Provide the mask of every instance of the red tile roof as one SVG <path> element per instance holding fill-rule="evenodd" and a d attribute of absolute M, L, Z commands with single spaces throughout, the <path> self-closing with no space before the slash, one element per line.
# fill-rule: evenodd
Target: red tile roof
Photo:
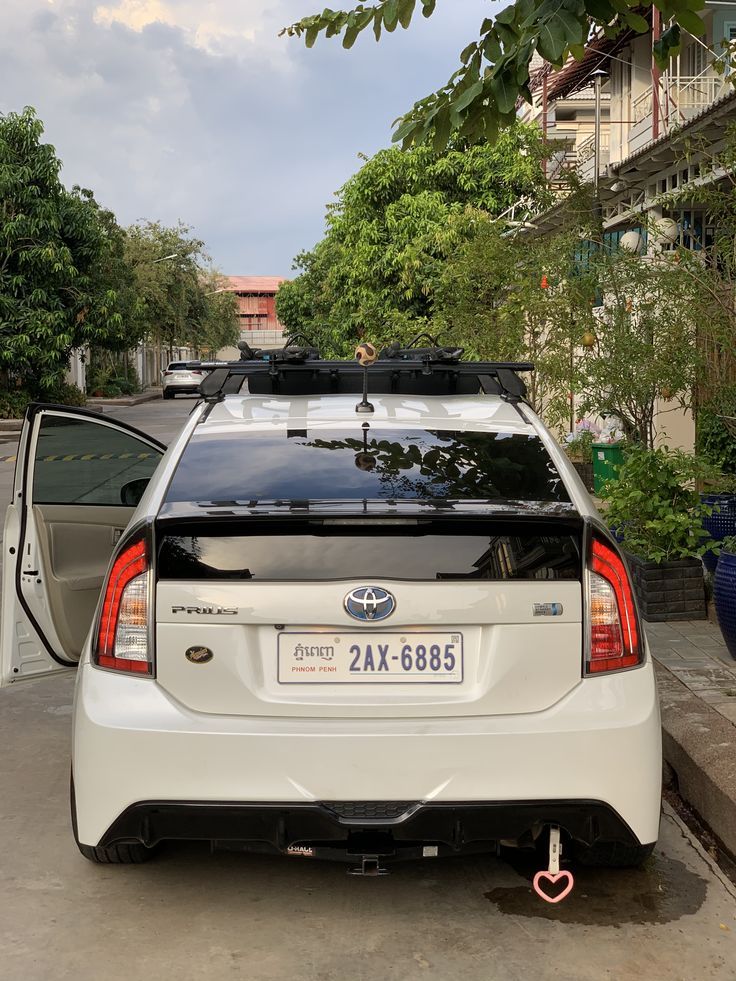
<path fill-rule="evenodd" d="M 224 279 L 228 282 L 224 289 L 235 291 L 261 293 L 275 293 L 282 282 L 286 281 L 286 277 L 252 276 L 225 276 Z"/>

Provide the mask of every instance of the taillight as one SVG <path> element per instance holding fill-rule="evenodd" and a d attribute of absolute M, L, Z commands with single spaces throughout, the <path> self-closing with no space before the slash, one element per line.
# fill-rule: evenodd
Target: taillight
<path fill-rule="evenodd" d="M 115 560 L 107 579 L 93 656 L 94 662 L 102 667 L 144 674 L 152 674 L 152 662 L 149 640 L 149 566 L 145 540 L 139 540 L 125 548 Z"/>
<path fill-rule="evenodd" d="M 630 580 L 622 560 L 612 548 L 595 537 L 592 542 L 588 573 L 588 613 L 590 629 L 589 648 L 586 664 L 586 673 L 591 674 L 633 667 L 642 662 L 642 648 L 637 617 Z"/>

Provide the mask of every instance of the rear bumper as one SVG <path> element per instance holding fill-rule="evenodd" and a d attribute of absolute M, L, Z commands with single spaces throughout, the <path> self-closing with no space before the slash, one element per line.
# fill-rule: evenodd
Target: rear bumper
<path fill-rule="evenodd" d="M 125 810 L 102 837 L 100 845 L 139 841 L 151 847 L 164 839 L 202 839 L 224 844 L 252 844 L 269 851 L 287 853 L 289 848 L 298 845 L 343 852 L 345 856 L 373 853 L 383 855 L 398 854 L 430 844 L 439 846 L 443 851 L 460 852 L 511 840 L 521 845 L 532 844 L 549 824 L 559 824 L 573 839 L 588 844 L 603 840 L 635 845 L 640 842 L 615 810 L 598 801 L 451 802 L 423 804 L 418 802 L 341 802 L 302 804 L 268 803 L 247 804 L 239 803 L 159 802 L 138 802 Z"/>
<path fill-rule="evenodd" d="M 457 840 L 458 819 L 468 840 L 521 839 L 537 821 L 558 823 L 581 842 L 599 839 L 652 843 L 658 836 L 661 778 L 661 742 L 658 704 L 651 662 L 633 671 L 586 680 L 545 712 L 489 717 L 338 719 L 214 716 L 185 709 L 152 680 L 98 670 L 85 660 L 79 670 L 75 703 L 73 761 L 79 841 L 90 846 L 124 837 L 147 841 L 167 837 L 275 841 L 317 833 L 333 834 L 346 826 L 322 802 L 406 802 L 410 812 L 393 831 L 414 837 L 426 823 L 430 840 Z"/>

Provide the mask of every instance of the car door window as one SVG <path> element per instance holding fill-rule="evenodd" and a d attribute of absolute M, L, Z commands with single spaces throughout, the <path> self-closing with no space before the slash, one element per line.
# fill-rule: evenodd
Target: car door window
<path fill-rule="evenodd" d="M 134 481 L 147 480 L 155 470 L 161 457 L 161 452 L 136 436 L 98 422 L 44 414 L 41 423 L 34 462 L 33 481 L 33 500 L 35 504 L 77 504 L 117 506 L 127 502 L 123 489 Z"/>

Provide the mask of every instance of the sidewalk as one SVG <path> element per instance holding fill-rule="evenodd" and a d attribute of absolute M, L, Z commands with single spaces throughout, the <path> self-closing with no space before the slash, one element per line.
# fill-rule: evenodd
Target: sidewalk
<path fill-rule="evenodd" d="M 736 854 L 736 662 L 727 651 L 718 626 L 707 621 L 683 621 L 671 623 L 646 623 L 645 628 L 657 671 L 662 716 L 664 757 L 676 774 L 680 794 L 693 808 L 732 854 Z"/>
<path fill-rule="evenodd" d="M 106 407 L 135 406 L 150 401 L 162 398 L 162 388 L 149 388 L 143 392 L 130 396 L 123 396 L 115 398 L 99 398 L 91 397 L 87 399 L 85 407 L 102 413 Z M 16 434 L 22 431 L 23 419 L 0 419 L 0 437 L 3 433 Z"/>
<path fill-rule="evenodd" d="M 160 388 L 150 388 L 138 394 L 130 396 L 122 396 L 114 398 L 90 397 L 87 400 L 87 406 L 93 408 L 111 406 L 134 406 L 146 402 L 162 398 L 162 389 Z"/>

